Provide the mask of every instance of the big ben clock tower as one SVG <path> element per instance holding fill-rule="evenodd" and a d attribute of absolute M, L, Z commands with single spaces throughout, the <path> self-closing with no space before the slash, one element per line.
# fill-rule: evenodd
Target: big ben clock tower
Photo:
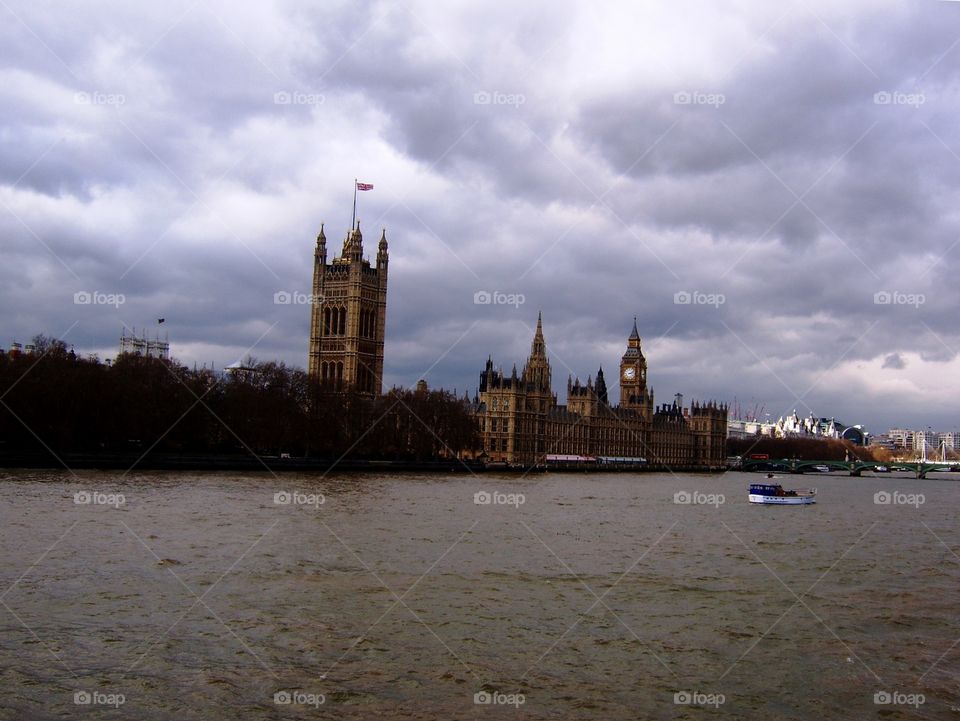
<path fill-rule="evenodd" d="M 652 407 L 652 399 L 646 389 L 647 373 L 647 365 L 641 349 L 641 340 L 638 332 L 635 317 L 633 328 L 627 343 L 627 348 L 621 359 L 620 368 L 620 406 L 625 407 L 631 407 L 635 408 Z"/>

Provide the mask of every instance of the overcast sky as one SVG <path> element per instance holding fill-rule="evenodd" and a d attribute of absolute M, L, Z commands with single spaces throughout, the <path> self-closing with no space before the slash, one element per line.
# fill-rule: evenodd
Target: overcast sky
<path fill-rule="evenodd" d="M 353 179 L 376 185 L 359 197 L 358 214 L 370 257 L 383 226 L 391 247 L 384 385 L 412 385 L 422 376 L 432 385 L 473 391 L 488 353 L 507 370 L 527 356 L 539 310 L 562 403 L 569 372 L 584 379 L 602 365 L 615 395 L 617 366 L 635 315 L 658 401 L 711 397 L 772 414 L 815 412 L 880 433 L 892 425 L 960 429 L 960 329 L 957 325 L 960 156 L 960 2 L 859 0 L 644 2 L 278 2 L 52 3 L 6 0 L 0 4 L 0 154 L 0 347 L 41 333 L 62 338 L 79 352 L 114 356 L 123 326 L 156 330 L 159 316 L 178 360 L 221 367 L 247 355 L 306 366 L 309 307 L 274 303 L 275 292 L 309 293 L 316 233 L 324 221 L 329 245 L 338 250 L 350 223 Z M 500 302 L 474 303 L 483 290 Z"/>

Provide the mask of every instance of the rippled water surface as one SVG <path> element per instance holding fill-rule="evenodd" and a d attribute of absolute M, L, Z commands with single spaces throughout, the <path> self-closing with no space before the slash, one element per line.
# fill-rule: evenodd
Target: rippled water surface
<path fill-rule="evenodd" d="M 496 476 L 343 475 L 334 477 L 215 473 L 205 474 L 0 471 L 2 566 L 0 586 L 0 712 L 3 718 L 271 719 L 282 718 L 381 719 L 743 719 L 960 718 L 960 485 L 946 476 L 924 480 L 891 477 L 789 476 L 784 484 L 819 486 L 818 505 L 807 507 L 756 507 L 746 502 L 746 485 L 757 476 L 584 475 Z"/>

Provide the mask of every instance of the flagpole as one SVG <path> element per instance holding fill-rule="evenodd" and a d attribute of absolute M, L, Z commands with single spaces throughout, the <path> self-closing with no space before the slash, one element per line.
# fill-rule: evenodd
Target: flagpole
<path fill-rule="evenodd" d="M 351 233 L 355 227 L 356 208 L 357 190 L 357 180 L 355 177 L 354 186 L 353 211 L 352 221 L 351 226 Z"/>

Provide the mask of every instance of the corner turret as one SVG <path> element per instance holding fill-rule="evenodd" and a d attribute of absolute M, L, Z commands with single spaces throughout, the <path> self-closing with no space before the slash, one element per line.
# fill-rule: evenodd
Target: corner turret
<path fill-rule="evenodd" d="M 385 275 L 387 270 L 388 260 L 388 246 L 384 227 L 379 241 L 376 265 L 377 269 Z"/>

